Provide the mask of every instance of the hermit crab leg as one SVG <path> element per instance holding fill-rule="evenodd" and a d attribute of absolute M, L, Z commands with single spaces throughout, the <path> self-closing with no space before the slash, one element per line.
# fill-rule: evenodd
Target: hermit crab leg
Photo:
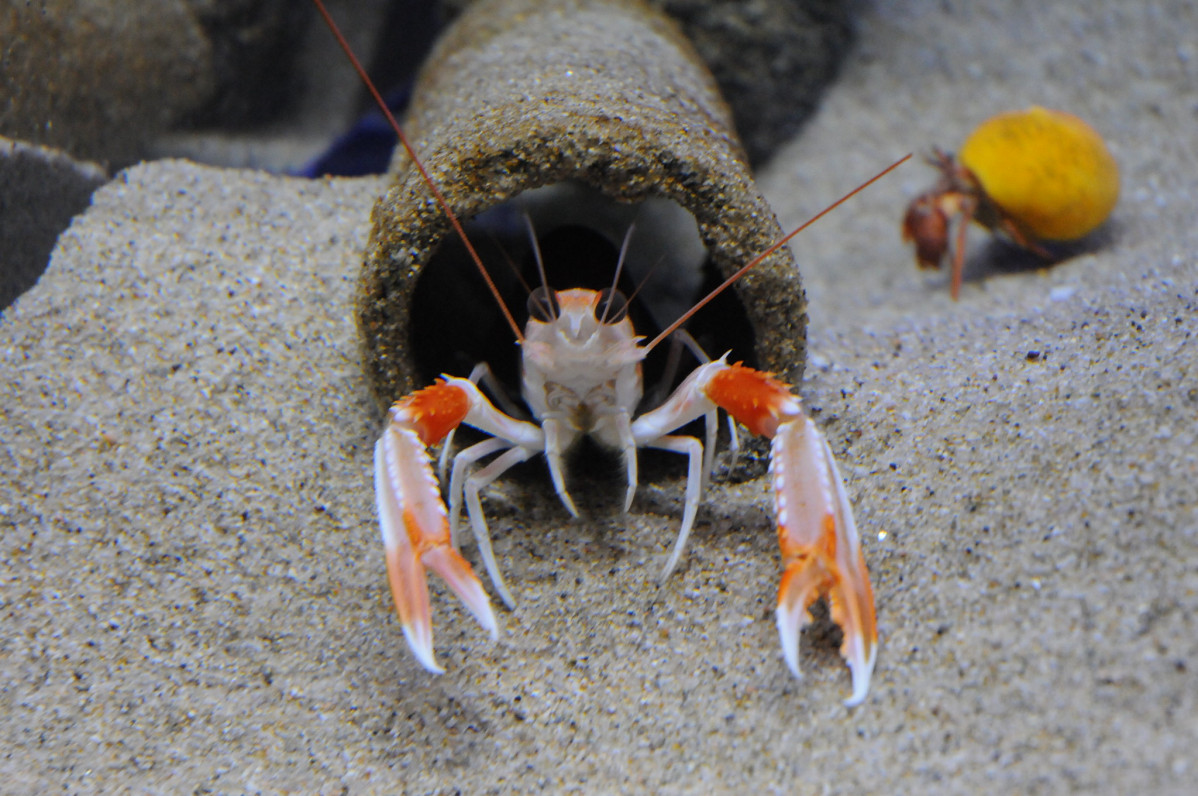
<path fill-rule="evenodd" d="M 952 208 L 949 212 L 960 216 L 957 221 L 956 240 L 952 250 L 950 294 L 954 300 L 958 299 L 963 279 L 964 261 L 968 228 L 975 215 L 977 208 L 977 200 L 966 196 L 961 196 L 951 203 Z"/>

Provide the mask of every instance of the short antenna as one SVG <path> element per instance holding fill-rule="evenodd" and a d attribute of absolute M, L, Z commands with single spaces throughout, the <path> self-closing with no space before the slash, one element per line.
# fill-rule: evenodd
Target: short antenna
<path fill-rule="evenodd" d="M 557 320 L 559 316 L 558 309 L 551 295 L 541 250 L 533 222 L 529 213 L 525 210 L 523 217 L 529 236 L 542 288 L 546 291 L 547 308 L 548 314 L 553 320 Z"/>
<path fill-rule="evenodd" d="M 628 249 L 635 230 L 635 223 L 631 223 L 627 230 L 619 252 L 617 264 L 610 288 L 610 295 L 614 295 L 624 266 Z M 600 322 L 606 323 L 612 303 L 613 302 L 609 299 L 604 308 Z"/>

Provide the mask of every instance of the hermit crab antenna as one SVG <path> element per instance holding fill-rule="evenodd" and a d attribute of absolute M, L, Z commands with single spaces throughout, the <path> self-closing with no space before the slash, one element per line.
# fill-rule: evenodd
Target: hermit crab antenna
<path fill-rule="evenodd" d="M 797 235 L 849 199 L 886 175 L 911 158 L 913 154 L 907 154 L 868 180 L 859 185 L 836 201 L 829 205 L 806 222 L 776 242 L 763 252 L 752 259 L 688 310 L 645 346 L 645 350 L 651 350 L 667 338 L 699 310 L 732 285 L 751 269 L 775 252 Z"/>
<path fill-rule="evenodd" d="M 631 223 L 626 233 L 618 256 L 618 260 L 610 289 L 613 295 L 616 291 L 620 276 L 625 262 L 628 249 L 635 230 L 635 223 Z M 605 324 L 613 302 L 609 300 L 606 302 L 600 322 Z"/>
<path fill-rule="evenodd" d="M 503 314 L 518 341 L 523 341 L 523 335 L 511 312 L 507 307 L 475 248 L 467 236 L 458 218 L 414 151 L 405 134 L 376 87 L 321 0 L 313 0 L 316 7 L 386 119 L 397 135 L 406 153 L 413 162 L 470 255 L 486 284 L 498 303 Z"/>

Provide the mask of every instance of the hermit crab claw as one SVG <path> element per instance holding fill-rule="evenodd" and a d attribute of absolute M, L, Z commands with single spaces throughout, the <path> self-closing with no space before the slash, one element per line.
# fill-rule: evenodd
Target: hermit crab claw
<path fill-rule="evenodd" d="M 415 657 L 430 672 L 443 673 L 434 658 L 430 606 L 425 567 L 435 571 L 458 596 L 493 639 L 498 637 L 497 625 L 487 594 L 469 564 L 451 545 L 447 515 L 424 443 L 407 418 L 405 409 L 397 407 L 392 410 L 387 427 L 375 448 L 375 482 L 377 507 L 390 585 L 405 637 Z"/>
<path fill-rule="evenodd" d="M 811 619 L 808 607 L 824 593 L 829 597 L 832 618 L 843 630 L 841 653 L 852 671 L 853 691 L 846 706 L 861 704 L 867 694 L 876 656 L 877 632 L 872 590 L 846 492 L 828 444 L 809 417 L 802 415 L 781 424 L 773 440 L 771 471 L 774 482 L 779 541 L 785 568 L 779 588 L 776 616 L 785 660 L 796 677 L 800 676 L 798 653 L 800 631 Z"/>

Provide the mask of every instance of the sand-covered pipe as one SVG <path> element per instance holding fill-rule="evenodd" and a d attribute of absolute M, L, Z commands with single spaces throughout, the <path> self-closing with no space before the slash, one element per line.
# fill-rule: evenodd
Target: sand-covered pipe
<path fill-rule="evenodd" d="M 649 4 L 671 17 L 690 40 L 719 85 L 732 110 L 737 129 L 752 163 L 762 164 L 781 144 L 793 138 L 806 118 L 814 112 L 825 87 L 832 81 L 853 39 L 853 17 L 857 4 L 836 0 L 647 0 Z M 479 0 L 440 0 L 438 5 L 451 16 Z"/>
<path fill-rule="evenodd" d="M 783 235 L 774 216 L 753 182 L 726 108 L 709 73 L 670 20 L 635 0 L 489 0 L 475 4 L 447 30 L 421 73 L 406 126 L 416 150 L 457 216 L 467 219 L 533 189 L 565 182 L 587 185 L 611 203 L 636 203 L 654 197 L 670 199 L 693 215 L 701 241 L 719 272 L 728 275 Z M 372 240 L 361 284 L 358 311 L 368 375 L 377 398 L 384 405 L 420 384 L 411 347 L 414 297 L 418 278 L 452 230 L 414 166 L 401 155 L 394 166 L 395 183 L 375 207 Z M 794 382 L 801 377 L 805 356 L 806 303 L 793 258 L 784 249 L 762 263 L 735 286 L 755 335 L 755 356 L 757 363 Z M 494 336 L 471 306 L 446 305 L 438 314 L 456 329 L 480 326 L 480 335 Z M 603 216 L 590 197 L 583 200 L 576 221 Z M 488 264 L 496 275 L 510 270 L 501 260 Z M 550 199 L 541 203 L 559 211 L 569 201 Z M 466 272 L 453 283 L 479 279 Z"/>

